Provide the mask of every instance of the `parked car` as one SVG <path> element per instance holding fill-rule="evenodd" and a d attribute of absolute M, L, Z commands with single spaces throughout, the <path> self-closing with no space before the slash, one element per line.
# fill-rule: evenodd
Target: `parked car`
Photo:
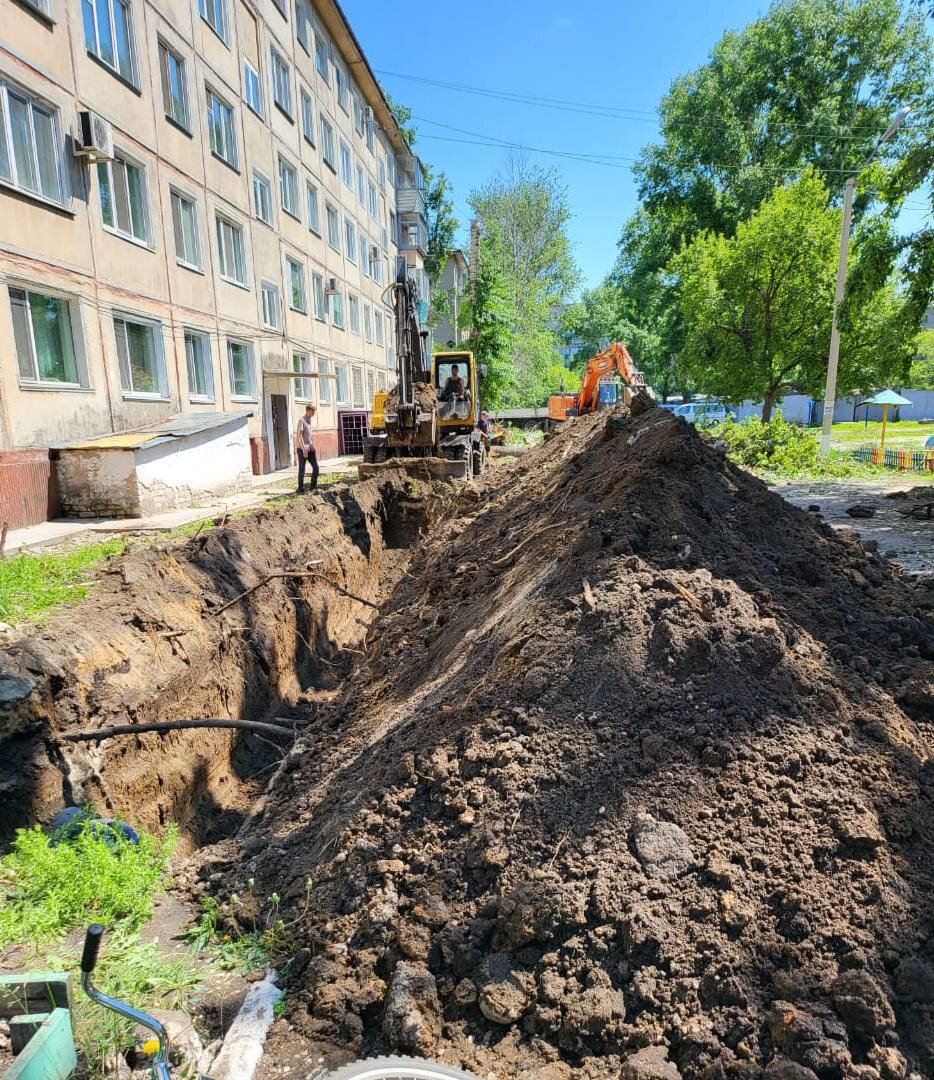
<path fill-rule="evenodd" d="M 728 411 L 722 403 L 715 401 L 699 401 L 680 404 L 676 403 L 667 403 L 659 406 L 672 412 L 676 416 L 682 417 L 689 422 L 701 427 L 711 426 L 726 420 L 729 415 Z"/>

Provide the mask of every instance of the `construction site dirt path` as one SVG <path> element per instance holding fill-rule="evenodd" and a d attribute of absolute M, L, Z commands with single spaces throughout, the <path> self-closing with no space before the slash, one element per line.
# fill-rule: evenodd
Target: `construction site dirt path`
<path fill-rule="evenodd" d="M 204 878 L 220 872 L 222 898 L 255 877 L 254 896 L 280 894 L 290 927 L 289 1024 L 308 1040 L 360 1052 L 416 1052 L 501 1078 L 627 1077 L 870 1080 L 934 1075 L 934 817 L 932 592 L 905 585 L 892 567 L 733 466 L 689 425 L 657 409 L 632 418 L 622 409 L 582 419 L 472 492 L 473 503 L 425 542 L 368 633 L 366 647 L 338 698 L 318 711 L 288 756 L 263 816 L 245 841 L 227 842 L 205 852 Z"/>

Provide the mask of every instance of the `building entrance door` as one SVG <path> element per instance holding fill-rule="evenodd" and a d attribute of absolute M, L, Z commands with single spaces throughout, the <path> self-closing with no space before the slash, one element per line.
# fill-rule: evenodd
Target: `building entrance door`
<path fill-rule="evenodd" d="M 288 399 L 287 395 L 274 393 L 270 395 L 273 430 L 273 449 L 275 458 L 274 469 L 278 470 L 290 467 L 292 462 L 289 417 Z"/>

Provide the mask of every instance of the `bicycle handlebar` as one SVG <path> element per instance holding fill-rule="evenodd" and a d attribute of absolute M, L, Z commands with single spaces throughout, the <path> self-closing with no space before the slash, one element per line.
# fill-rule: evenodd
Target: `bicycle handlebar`
<path fill-rule="evenodd" d="M 100 924 L 93 924 L 87 928 L 80 964 L 80 968 L 83 973 L 90 974 L 94 971 L 97 961 L 104 933 L 104 927 Z"/>

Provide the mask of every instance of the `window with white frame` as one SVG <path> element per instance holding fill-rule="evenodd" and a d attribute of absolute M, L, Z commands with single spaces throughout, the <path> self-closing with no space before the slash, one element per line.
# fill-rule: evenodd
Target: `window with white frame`
<path fill-rule="evenodd" d="M 293 380 L 296 400 L 302 402 L 313 401 L 313 378 L 298 378 Z M 295 351 L 293 355 L 293 372 L 311 374 L 311 365 L 308 353 Z"/>
<path fill-rule="evenodd" d="M 128 396 L 140 396 L 156 398 L 168 398 L 168 386 L 166 368 L 162 345 L 162 327 L 157 321 L 142 319 L 130 315 L 114 312 L 113 319 L 122 392 Z"/>
<path fill-rule="evenodd" d="M 385 160 L 381 155 L 378 162 L 378 185 L 381 189 L 385 186 L 386 178 Z"/>
<path fill-rule="evenodd" d="M 370 277 L 369 258 L 369 243 L 366 235 L 361 229 L 358 233 L 359 251 L 359 263 L 361 271 L 364 277 Z"/>
<path fill-rule="evenodd" d="M 349 404 L 349 398 L 348 373 L 346 365 L 339 363 L 335 363 L 335 395 L 337 404 L 341 404 L 345 405 Z"/>
<path fill-rule="evenodd" d="M 306 199 L 308 214 L 308 225 L 310 230 L 319 236 L 321 235 L 319 204 L 318 193 L 317 189 L 310 181 L 306 181 Z"/>
<path fill-rule="evenodd" d="M 80 322 L 76 321 L 78 313 L 71 300 L 26 287 L 10 284 L 8 290 L 20 382 L 27 385 L 67 388 L 89 388 L 88 372 L 83 356 L 76 345 L 76 339 L 80 339 Z"/>
<path fill-rule="evenodd" d="M 273 97 L 275 103 L 285 115 L 291 119 L 292 115 L 291 72 L 288 64 L 275 48 L 270 48 Z"/>
<path fill-rule="evenodd" d="M 377 385 L 380 390 L 387 390 L 387 383 L 386 374 L 381 371 L 377 371 Z"/>
<path fill-rule="evenodd" d="M 354 127 L 357 133 L 363 135 L 363 107 L 358 91 L 352 90 L 352 110 Z"/>
<path fill-rule="evenodd" d="M 98 162 L 97 167 L 99 194 L 103 224 L 110 231 L 142 243 L 148 243 L 150 236 L 147 184 L 144 167 L 125 158 L 117 152 L 112 161 Z"/>
<path fill-rule="evenodd" d="M 315 63 L 316 69 L 326 84 L 330 86 L 329 57 L 330 51 L 328 42 L 321 31 L 316 29 L 314 33 L 315 43 Z"/>
<path fill-rule="evenodd" d="M 386 351 L 386 365 L 388 369 L 393 370 L 395 366 L 395 352 L 392 344 L 388 344 Z M 388 328 L 388 319 L 387 321 L 387 330 Z"/>
<path fill-rule="evenodd" d="M 273 4 L 284 18 L 288 20 L 287 8 L 285 0 L 273 0 Z"/>
<path fill-rule="evenodd" d="M 210 87 L 206 87 L 207 121 L 209 132 L 209 143 L 212 153 L 235 170 L 237 166 L 237 153 L 233 111 L 231 106 L 214 92 Z"/>
<path fill-rule="evenodd" d="M 357 296 L 348 292 L 348 309 L 350 328 L 351 332 L 358 335 L 360 334 L 360 315 L 359 300 Z"/>
<path fill-rule="evenodd" d="M 243 227 L 222 215 L 216 214 L 216 227 L 220 276 L 226 281 L 246 287 L 247 275 Z"/>
<path fill-rule="evenodd" d="M 261 300 L 263 324 L 267 327 L 278 330 L 282 327 L 280 295 L 278 286 L 270 282 L 264 281 L 261 284 Z"/>
<path fill-rule="evenodd" d="M 356 264 L 357 259 L 356 252 L 356 229 L 355 224 L 350 218 L 345 217 L 344 221 L 345 231 L 345 253 L 348 260 L 352 263 Z"/>
<path fill-rule="evenodd" d="M 383 282 L 383 261 L 376 246 L 372 244 L 370 254 L 370 261 L 371 275 L 376 282 L 381 285 Z"/>
<path fill-rule="evenodd" d="M 368 181 L 368 207 L 370 216 L 375 220 L 378 216 L 378 200 L 377 189 L 375 185 L 372 181 Z"/>
<path fill-rule="evenodd" d="M 252 174 L 253 207 L 255 216 L 268 225 L 273 225 L 273 213 L 271 185 L 268 179 L 255 169 Z"/>
<path fill-rule="evenodd" d="M 188 379 L 189 399 L 198 402 L 214 402 L 215 396 L 210 341 L 209 335 L 200 331 L 184 329 L 184 342 Z"/>
<path fill-rule="evenodd" d="M 40 196 L 61 205 L 65 205 L 63 178 L 65 174 L 61 157 L 57 113 L 10 84 L 0 80 L 0 179 L 19 190 Z"/>
<path fill-rule="evenodd" d="M 347 74 L 339 63 L 335 62 L 334 70 L 335 74 L 335 88 L 337 100 L 339 105 L 344 112 L 349 114 L 350 101 L 349 92 L 348 78 Z"/>
<path fill-rule="evenodd" d="M 383 324 L 383 317 L 382 313 L 375 309 L 374 314 L 374 319 L 375 339 L 377 345 L 384 345 Z"/>
<path fill-rule="evenodd" d="M 353 191 L 353 169 L 351 152 L 350 148 L 342 138 L 340 141 L 340 174 L 343 182 L 347 188 Z"/>
<path fill-rule="evenodd" d="M 29 6 L 50 20 L 52 17 L 52 7 L 51 0 L 26 0 Z"/>
<path fill-rule="evenodd" d="M 376 390 L 376 378 L 375 373 L 372 369 L 368 369 L 366 377 L 367 379 L 367 399 L 368 403 L 372 403 L 374 401 Z"/>
<path fill-rule="evenodd" d="M 375 153 L 375 122 L 371 119 L 368 123 L 366 120 L 364 124 L 365 132 L 365 140 L 367 147 L 371 153 Z"/>
<path fill-rule="evenodd" d="M 301 88 L 300 92 L 302 131 L 305 139 L 313 148 L 315 145 L 315 135 L 314 112 L 312 98 L 305 88 Z"/>
<path fill-rule="evenodd" d="M 198 8 L 201 16 L 226 44 L 228 37 L 227 0 L 198 0 Z"/>
<path fill-rule="evenodd" d="M 363 309 L 364 337 L 367 342 L 372 342 L 372 313 L 370 304 L 364 302 Z"/>
<path fill-rule="evenodd" d="M 129 5 L 125 0 L 82 0 L 82 16 L 86 49 L 103 64 L 135 87 L 137 82 L 135 49 Z"/>
<path fill-rule="evenodd" d="M 389 183 L 394 189 L 396 185 L 396 178 L 395 159 L 391 149 L 387 153 L 387 171 Z"/>
<path fill-rule="evenodd" d="M 245 102 L 252 111 L 260 117 L 264 116 L 263 104 L 262 81 L 258 69 L 248 60 L 244 58 L 243 67 L 243 94 Z"/>
<path fill-rule="evenodd" d="M 330 404 L 331 400 L 331 384 L 330 361 L 319 356 L 318 361 L 318 385 L 319 399 L 321 404 Z"/>
<path fill-rule="evenodd" d="M 327 312 L 326 297 L 323 277 L 320 273 L 312 272 L 313 289 L 314 311 L 315 318 L 320 321 L 325 322 L 327 318 Z"/>
<path fill-rule="evenodd" d="M 307 313 L 307 303 L 305 283 L 305 271 L 302 263 L 286 255 L 287 272 L 289 292 L 290 309 L 303 313 Z"/>
<path fill-rule="evenodd" d="M 296 36 L 300 44 L 306 53 L 310 53 L 312 26 L 312 9 L 308 0 L 296 0 L 295 7 L 295 20 Z"/>
<path fill-rule="evenodd" d="M 190 133 L 190 120 L 186 71 L 185 62 L 181 55 L 160 39 L 159 47 L 160 72 L 165 116 L 186 131 Z"/>
<path fill-rule="evenodd" d="M 322 158 L 327 165 L 334 171 L 336 171 L 335 151 L 334 140 L 334 133 L 331 124 L 319 112 L 319 127 L 321 143 L 321 150 Z"/>
<path fill-rule="evenodd" d="M 236 340 L 227 339 L 228 372 L 232 400 L 246 400 L 251 401 L 256 399 L 256 384 L 252 346 L 248 343 Z"/>
<path fill-rule="evenodd" d="M 352 368 L 352 392 L 353 406 L 356 408 L 365 408 L 363 369 L 355 364 Z"/>
<path fill-rule="evenodd" d="M 359 163 L 356 167 L 357 193 L 360 204 L 364 207 L 366 206 L 366 181 L 364 169 Z"/>
<path fill-rule="evenodd" d="M 170 193 L 170 198 L 177 264 L 190 269 L 202 270 L 200 235 L 198 225 L 196 204 L 193 199 L 173 189 Z"/>
<path fill-rule="evenodd" d="M 298 188 L 297 172 L 295 168 L 283 158 L 279 157 L 279 166 L 280 196 L 283 211 L 300 220 L 301 216 Z"/>
<path fill-rule="evenodd" d="M 327 237 L 328 243 L 335 251 L 341 251 L 340 230 L 338 215 L 336 208 L 326 201 L 326 217 Z"/>
<path fill-rule="evenodd" d="M 344 319 L 343 296 L 341 291 L 338 289 L 329 294 L 332 325 L 339 329 L 344 329 L 345 324 Z"/>

